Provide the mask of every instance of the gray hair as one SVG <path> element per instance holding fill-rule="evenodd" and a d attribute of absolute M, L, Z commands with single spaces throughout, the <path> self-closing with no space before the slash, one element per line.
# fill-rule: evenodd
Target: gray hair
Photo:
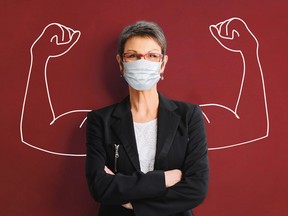
<path fill-rule="evenodd" d="M 166 48 L 167 46 L 165 37 L 163 31 L 159 25 L 153 22 L 143 21 L 139 21 L 135 23 L 124 28 L 124 29 L 120 35 L 118 43 L 118 54 L 121 55 L 124 51 L 124 47 L 127 40 L 133 37 L 138 36 L 143 37 L 147 37 L 151 38 L 156 41 L 161 48 L 163 56 L 164 55 L 166 54 Z"/>

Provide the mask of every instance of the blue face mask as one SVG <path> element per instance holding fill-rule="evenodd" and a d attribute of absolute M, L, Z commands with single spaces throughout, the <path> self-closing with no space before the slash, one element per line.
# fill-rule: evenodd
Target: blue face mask
<path fill-rule="evenodd" d="M 160 78 L 160 71 L 162 62 L 154 62 L 143 59 L 141 59 L 136 61 L 130 62 L 123 62 L 124 67 L 125 71 L 123 76 L 128 84 L 133 88 L 140 91 L 143 90 L 148 90 L 155 86 L 158 82 Z"/>

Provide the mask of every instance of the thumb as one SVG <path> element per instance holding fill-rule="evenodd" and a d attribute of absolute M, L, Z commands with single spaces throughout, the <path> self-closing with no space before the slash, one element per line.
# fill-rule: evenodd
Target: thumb
<path fill-rule="evenodd" d="M 211 35 L 215 37 L 215 39 L 219 39 L 220 37 L 220 35 L 218 29 L 216 25 L 210 25 L 209 28 L 211 34 L 213 34 Z"/>

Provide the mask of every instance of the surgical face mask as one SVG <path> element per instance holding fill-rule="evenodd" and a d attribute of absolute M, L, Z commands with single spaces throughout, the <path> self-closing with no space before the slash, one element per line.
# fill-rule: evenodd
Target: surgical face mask
<path fill-rule="evenodd" d="M 155 86 L 159 80 L 160 78 L 160 70 L 162 62 L 154 62 L 143 59 L 141 59 L 136 61 L 130 62 L 123 62 L 124 67 L 125 71 L 124 75 L 123 75 L 128 84 L 133 88 L 140 91 L 141 90 L 148 90 Z"/>

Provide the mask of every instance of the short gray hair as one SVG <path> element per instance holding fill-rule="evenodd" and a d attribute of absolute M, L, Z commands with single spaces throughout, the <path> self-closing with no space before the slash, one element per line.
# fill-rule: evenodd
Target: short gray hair
<path fill-rule="evenodd" d="M 124 51 L 124 47 L 127 40 L 133 37 L 137 36 L 144 37 L 148 37 L 154 39 L 158 44 L 161 48 L 162 54 L 165 55 L 166 53 L 166 49 L 167 45 L 165 36 L 164 35 L 163 31 L 159 25 L 153 22 L 143 21 L 139 21 L 135 23 L 124 28 L 119 37 L 118 44 L 118 54 L 121 55 Z"/>

